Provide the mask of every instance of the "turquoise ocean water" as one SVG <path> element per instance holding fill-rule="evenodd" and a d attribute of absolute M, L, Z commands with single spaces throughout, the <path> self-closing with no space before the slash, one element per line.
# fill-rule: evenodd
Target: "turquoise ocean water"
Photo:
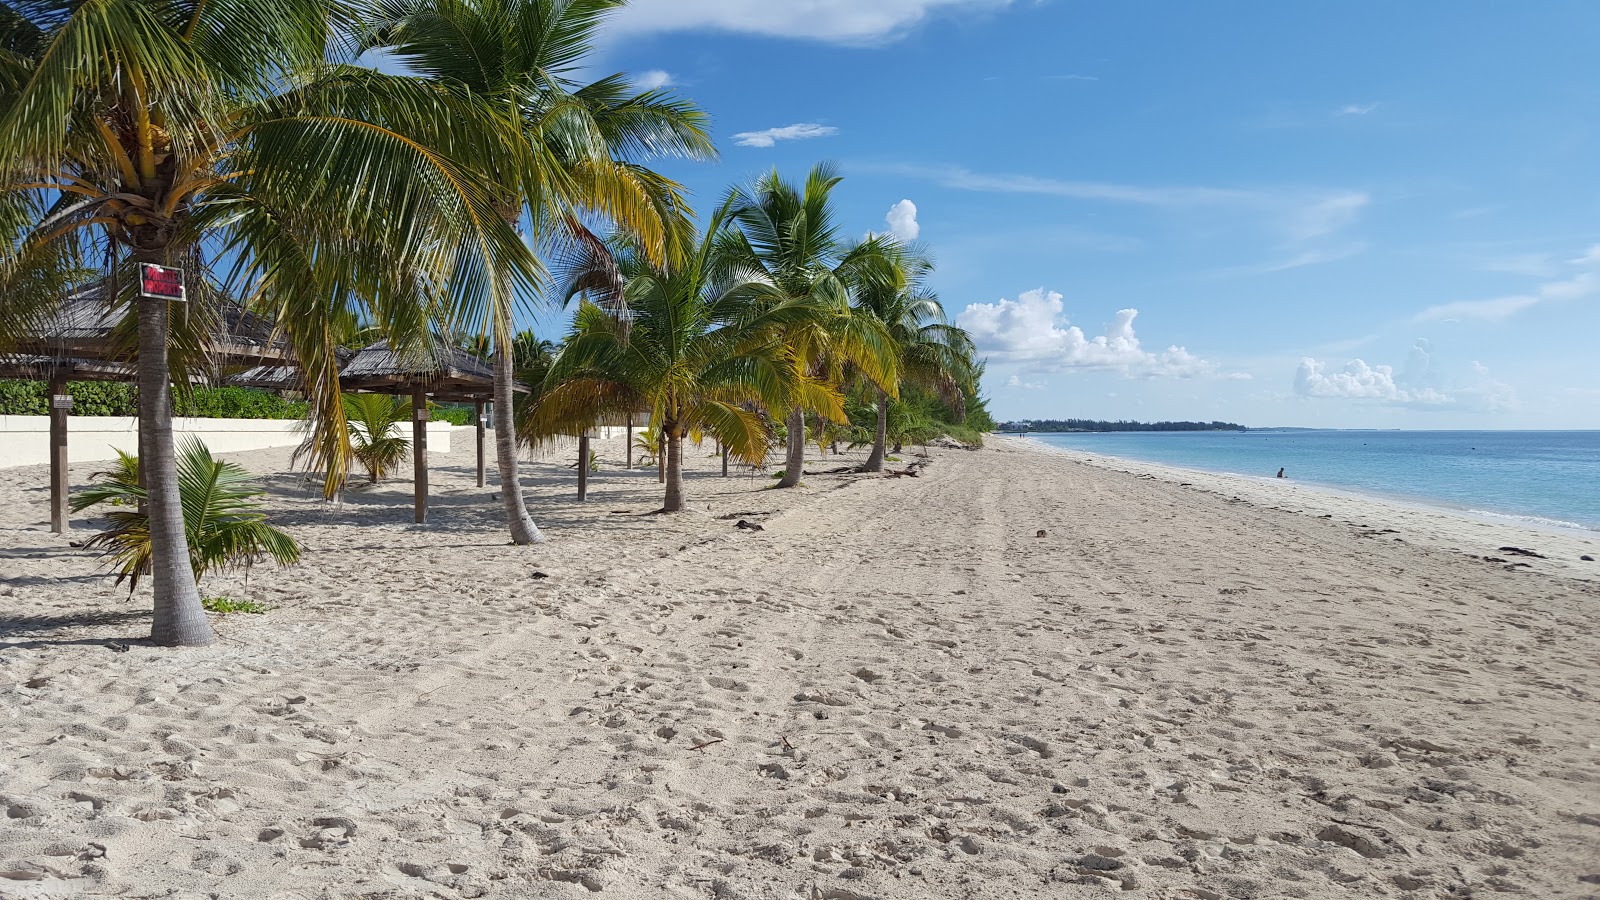
<path fill-rule="evenodd" d="M 1600 431 L 1358 431 L 1314 430 L 1294 431 L 1031 434 L 1027 436 L 1054 446 L 1205 471 L 1272 478 L 1281 466 L 1289 478 L 1300 482 L 1501 517 L 1524 519 L 1534 524 L 1600 531 Z"/>

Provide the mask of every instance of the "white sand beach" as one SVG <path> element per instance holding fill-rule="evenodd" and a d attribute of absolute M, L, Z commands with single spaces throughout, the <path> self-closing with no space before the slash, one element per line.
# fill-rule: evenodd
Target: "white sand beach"
<path fill-rule="evenodd" d="M 661 517 L 654 471 L 619 472 L 621 441 L 604 444 L 589 503 L 576 503 L 570 452 L 527 469 L 530 504 L 550 543 L 507 547 L 492 490 L 473 486 L 471 440 L 434 459 L 432 523 L 412 527 L 408 479 L 326 505 L 289 470 L 287 450 L 232 455 L 269 484 L 274 519 L 306 545 L 303 565 L 207 579 L 201 590 L 264 601 L 271 612 L 218 617 L 219 642 L 199 651 L 146 646 L 148 594 L 129 601 L 71 536 L 49 535 L 42 468 L 0 470 L 0 897 L 408 897 L 827 898 L 1158 898 L 1600 896 L 1600 592 L 1585 540 L 1269 483 L 1082 460 L 1001 438 L 982 451 L 937 450 L 917 479 L 816 473 L 800 491 L 763 491 L 765 476 L 716 477 L 717 460 L 691 453 L 690 513 Z M 812 460 L 811 470 L 834 469 L 856 456 Z M 1508 558 L 1502 545 L 1545 555 Z M 74 485 L 97 465 L 74 464 Z"/>

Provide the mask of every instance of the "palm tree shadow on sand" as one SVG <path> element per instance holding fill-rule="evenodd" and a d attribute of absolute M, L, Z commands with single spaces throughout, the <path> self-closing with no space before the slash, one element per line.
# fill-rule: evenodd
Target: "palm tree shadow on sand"
<path fill-rule="evenodd" d="M 0 650 L 16 648 L 32 648 L 46 646 L 97 645 L 113 645 L 124 648 L 131 644 L 148 643 L 144 637 L 100 635 L 93 636 L 82 634 L 87 629 L 101 630 L 135 625 L 142 632 L 147 631 L 153 612 L 148 607 L 124 610 L 86 612 L 64 615 L 28 615 L 0 617 Z"/>

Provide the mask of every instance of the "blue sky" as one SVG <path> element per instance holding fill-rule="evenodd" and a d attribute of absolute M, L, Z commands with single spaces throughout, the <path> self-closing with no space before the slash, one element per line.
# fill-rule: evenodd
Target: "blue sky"
<path fill-rule="evenodd" d="M 1065 0 L 635 0 L 612 21 L 598 67 L 674 86 L 713 115 L 721 162 L 660 165 L 692 189 L 699 210 L 713 206 L 727 187 L 774 167 L 795 180 L 822 158 L 842 166 L 839 208 L 851 231 L 890 230 L 889 213 L 925 243 L 939 264 L 933 283 L 954 319 L 973 332 L 990 363 L 985 389 L 997 418 L 1051 417 L 1228 419 L 1250 425 L 1436 428 L 1600 428 L 1600 97 L 1600 2 L 1582 1 L 1414 3 L 1070 2 Z"/>

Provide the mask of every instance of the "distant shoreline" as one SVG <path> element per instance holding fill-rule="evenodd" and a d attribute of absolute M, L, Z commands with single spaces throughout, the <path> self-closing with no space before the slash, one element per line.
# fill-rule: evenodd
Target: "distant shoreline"
<path fill-rule="evenodd" d="M 1443 503 L 1334 486 L 1180 466 L 1057 446 L 1022 435 L 995 435 L 1000 441 L 1020 449 L 1065 457 L 1082 464 L 1158 480 L 1181 487 L 1238 497 L 1251 503 L 1316 516 L 1330 516 L 1398 529 L 1406 540 L 1435 548 L 1493 557 L 1504 545 L 1537 549 L 1559 566 L 1561 576 L 1600 582 L 1600 564 L 1579 560 L 1584 555 L 1600 557 L 1600 531 L 1539 518 L 1463 508 Z M 1534 567 L 1544 571 L 1547 564 L 1539 563 Z"/>

